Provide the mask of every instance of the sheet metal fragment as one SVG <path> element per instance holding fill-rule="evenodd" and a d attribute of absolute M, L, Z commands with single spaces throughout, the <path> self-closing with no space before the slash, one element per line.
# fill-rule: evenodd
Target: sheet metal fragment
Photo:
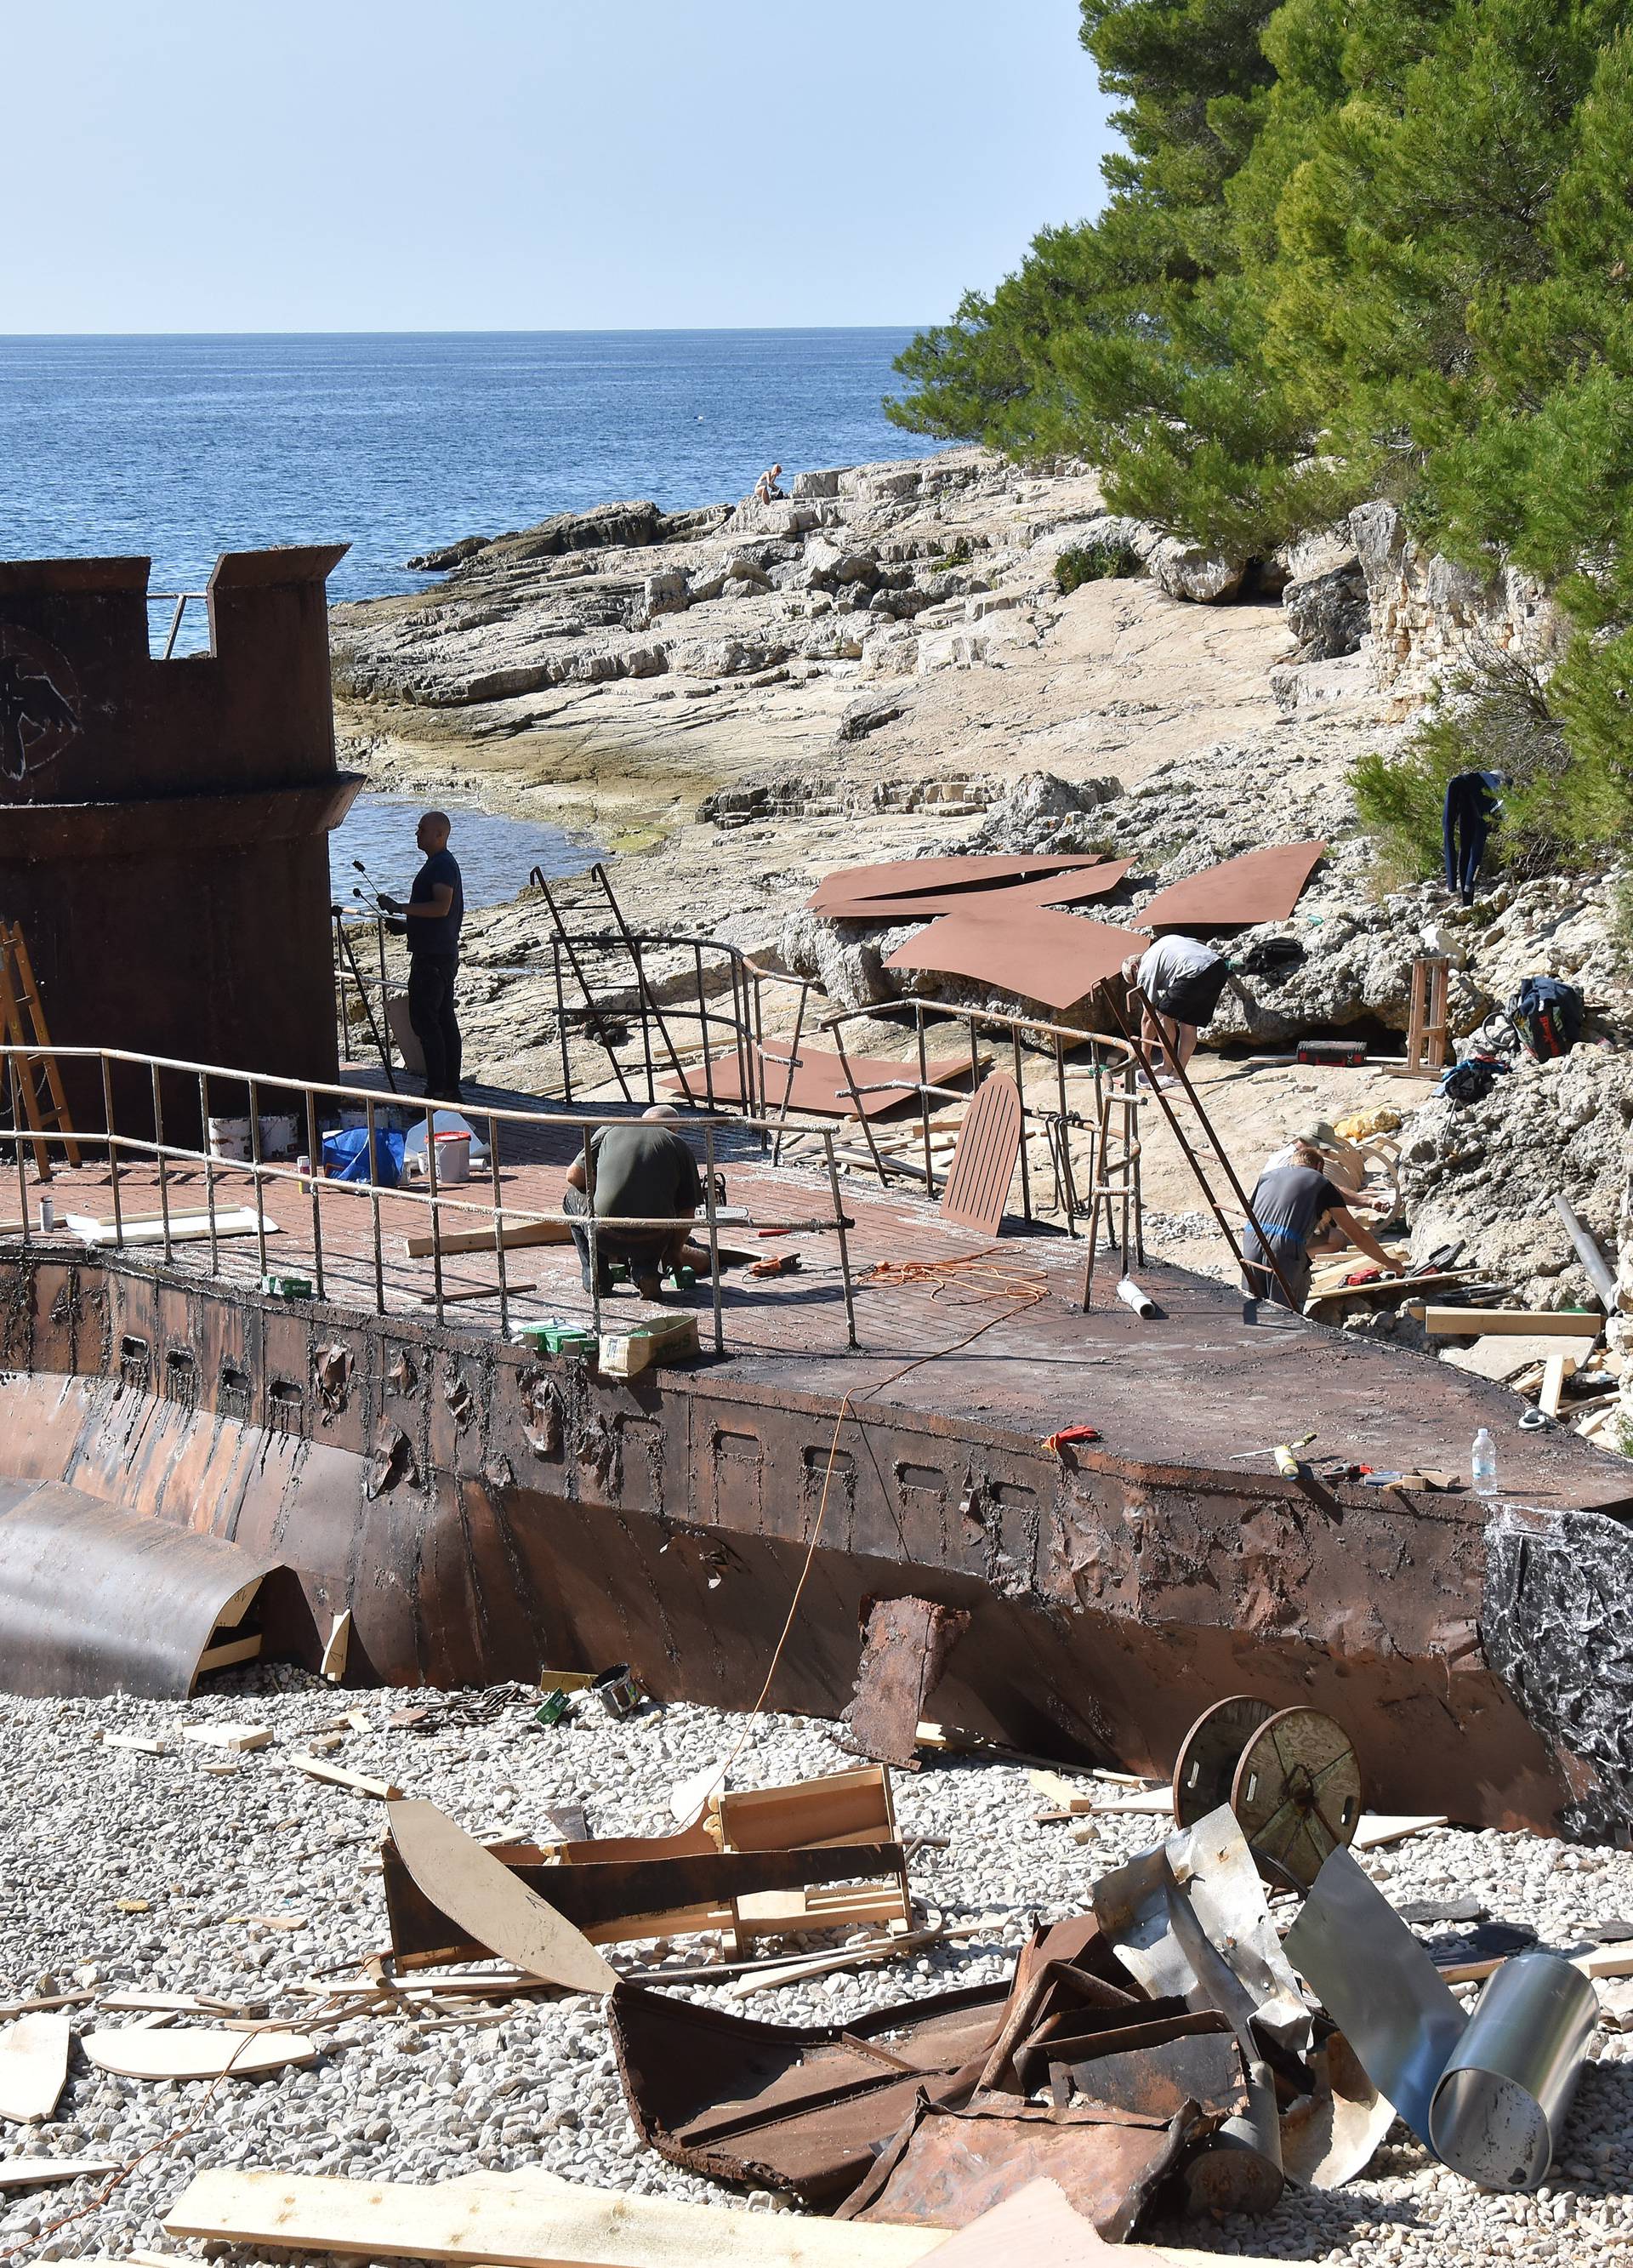
<path fill-rule="evenodd" d="M 842 1745 L 850 1751 L 903 1768 L 915 1762 L 916 1728 L 952 1651 L 970 1624 L 969 1612 L 907 1595 L 867 1602 L 855 1697 L 843 1712 Z"/>
<path fill-rule="evenodd" d="M 1534 2190 L 1545 2176 L 1576 2088 L 1598 2013 L 1592 1983 L 1568 1962 L 1544 1953 L 1519 1954 L 1493 1972 L 1467 2019 L 1420 1943 L 1346 1851 L 1331 1854 L 1289 1936 L 1286 1948 L 1349 2038 L 1369 2076 L 1418 2136 L 1448 2167 L 1488 2188 Z"/>

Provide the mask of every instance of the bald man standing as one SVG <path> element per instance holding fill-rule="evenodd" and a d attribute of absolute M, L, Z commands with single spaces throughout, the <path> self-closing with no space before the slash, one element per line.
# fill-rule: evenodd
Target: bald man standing
<path fill-rule="evenodd" d="M 464 914 L 461 871 L 448 848 L 452 822 L 446 814 L 434 810 L 421 816 L 416 841 L 424 858 L 406 904 L 382 896 L 387 912 L 403 917 L 410 965 L 408 995 L 410 1024 L 424 1056 L 426 1098 L 461 1104 L 461 1039 L 454 1005 L 459 939 Z"/>

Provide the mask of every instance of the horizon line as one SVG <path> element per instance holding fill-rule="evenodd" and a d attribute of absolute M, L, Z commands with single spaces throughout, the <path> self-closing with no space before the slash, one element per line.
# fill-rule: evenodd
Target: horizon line
<path fill-rule="evenodd" d="M 84 340 L 136 341 L 262 339 L 325 340 L 408 338 L 647 337 L 922 330 L 928 326 L 914 322 L 837 323 L 800 322 L 747 324 L 436 328 L 408 326 L 358 330 L 321 329 L 113 330 L 0 331 L 0 342 L 28 343 Z"/>

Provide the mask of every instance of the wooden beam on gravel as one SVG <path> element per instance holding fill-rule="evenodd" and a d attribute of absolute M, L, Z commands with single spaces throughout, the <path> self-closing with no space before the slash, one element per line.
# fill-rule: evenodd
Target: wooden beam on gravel
<path fill-rule="evenodd" d="M 346 2253 L 371 2260 L 399 2258 L 498 2264 L 498 2268 L 905 2268 L 945 2242 L 945 2230 L 840 2222 L 813 2217 L 763 2214 L 594 2189 L 541 2173 L 426 2185 L 368 2183 L 264 2170 L 214 2169 L 196 2175 L 163 2223 L 170 2237 L 208 2237 L 265 2249 Z"/>
<path fill-rule="evenodd" d="M 1426 1306 L 1423 1311 L 1423 1324 L 1430 1336 L 1479 1336 L 1510 1334 L 1545 1336 L 1570 1336 L 1596 1337 L 1603 1328 L 1607 1318 L 1602 1314 L 1557 1310 L 1554 1311 Z"/>

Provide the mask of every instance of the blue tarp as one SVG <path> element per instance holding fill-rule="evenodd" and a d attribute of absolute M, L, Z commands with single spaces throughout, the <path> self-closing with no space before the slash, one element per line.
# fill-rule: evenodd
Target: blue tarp
<path fill-rule="evenodd" d="M 323 1138 L 323 1164 L 329 1179 L 393 1188 L 401 1182 L 406 1139 L 400 1130 L 380 1128 L 375 1130 L 373 1170 L 371 1174 L 368 1155 L 368 1129 L 357 1128 L 326 1134 Z"/>

